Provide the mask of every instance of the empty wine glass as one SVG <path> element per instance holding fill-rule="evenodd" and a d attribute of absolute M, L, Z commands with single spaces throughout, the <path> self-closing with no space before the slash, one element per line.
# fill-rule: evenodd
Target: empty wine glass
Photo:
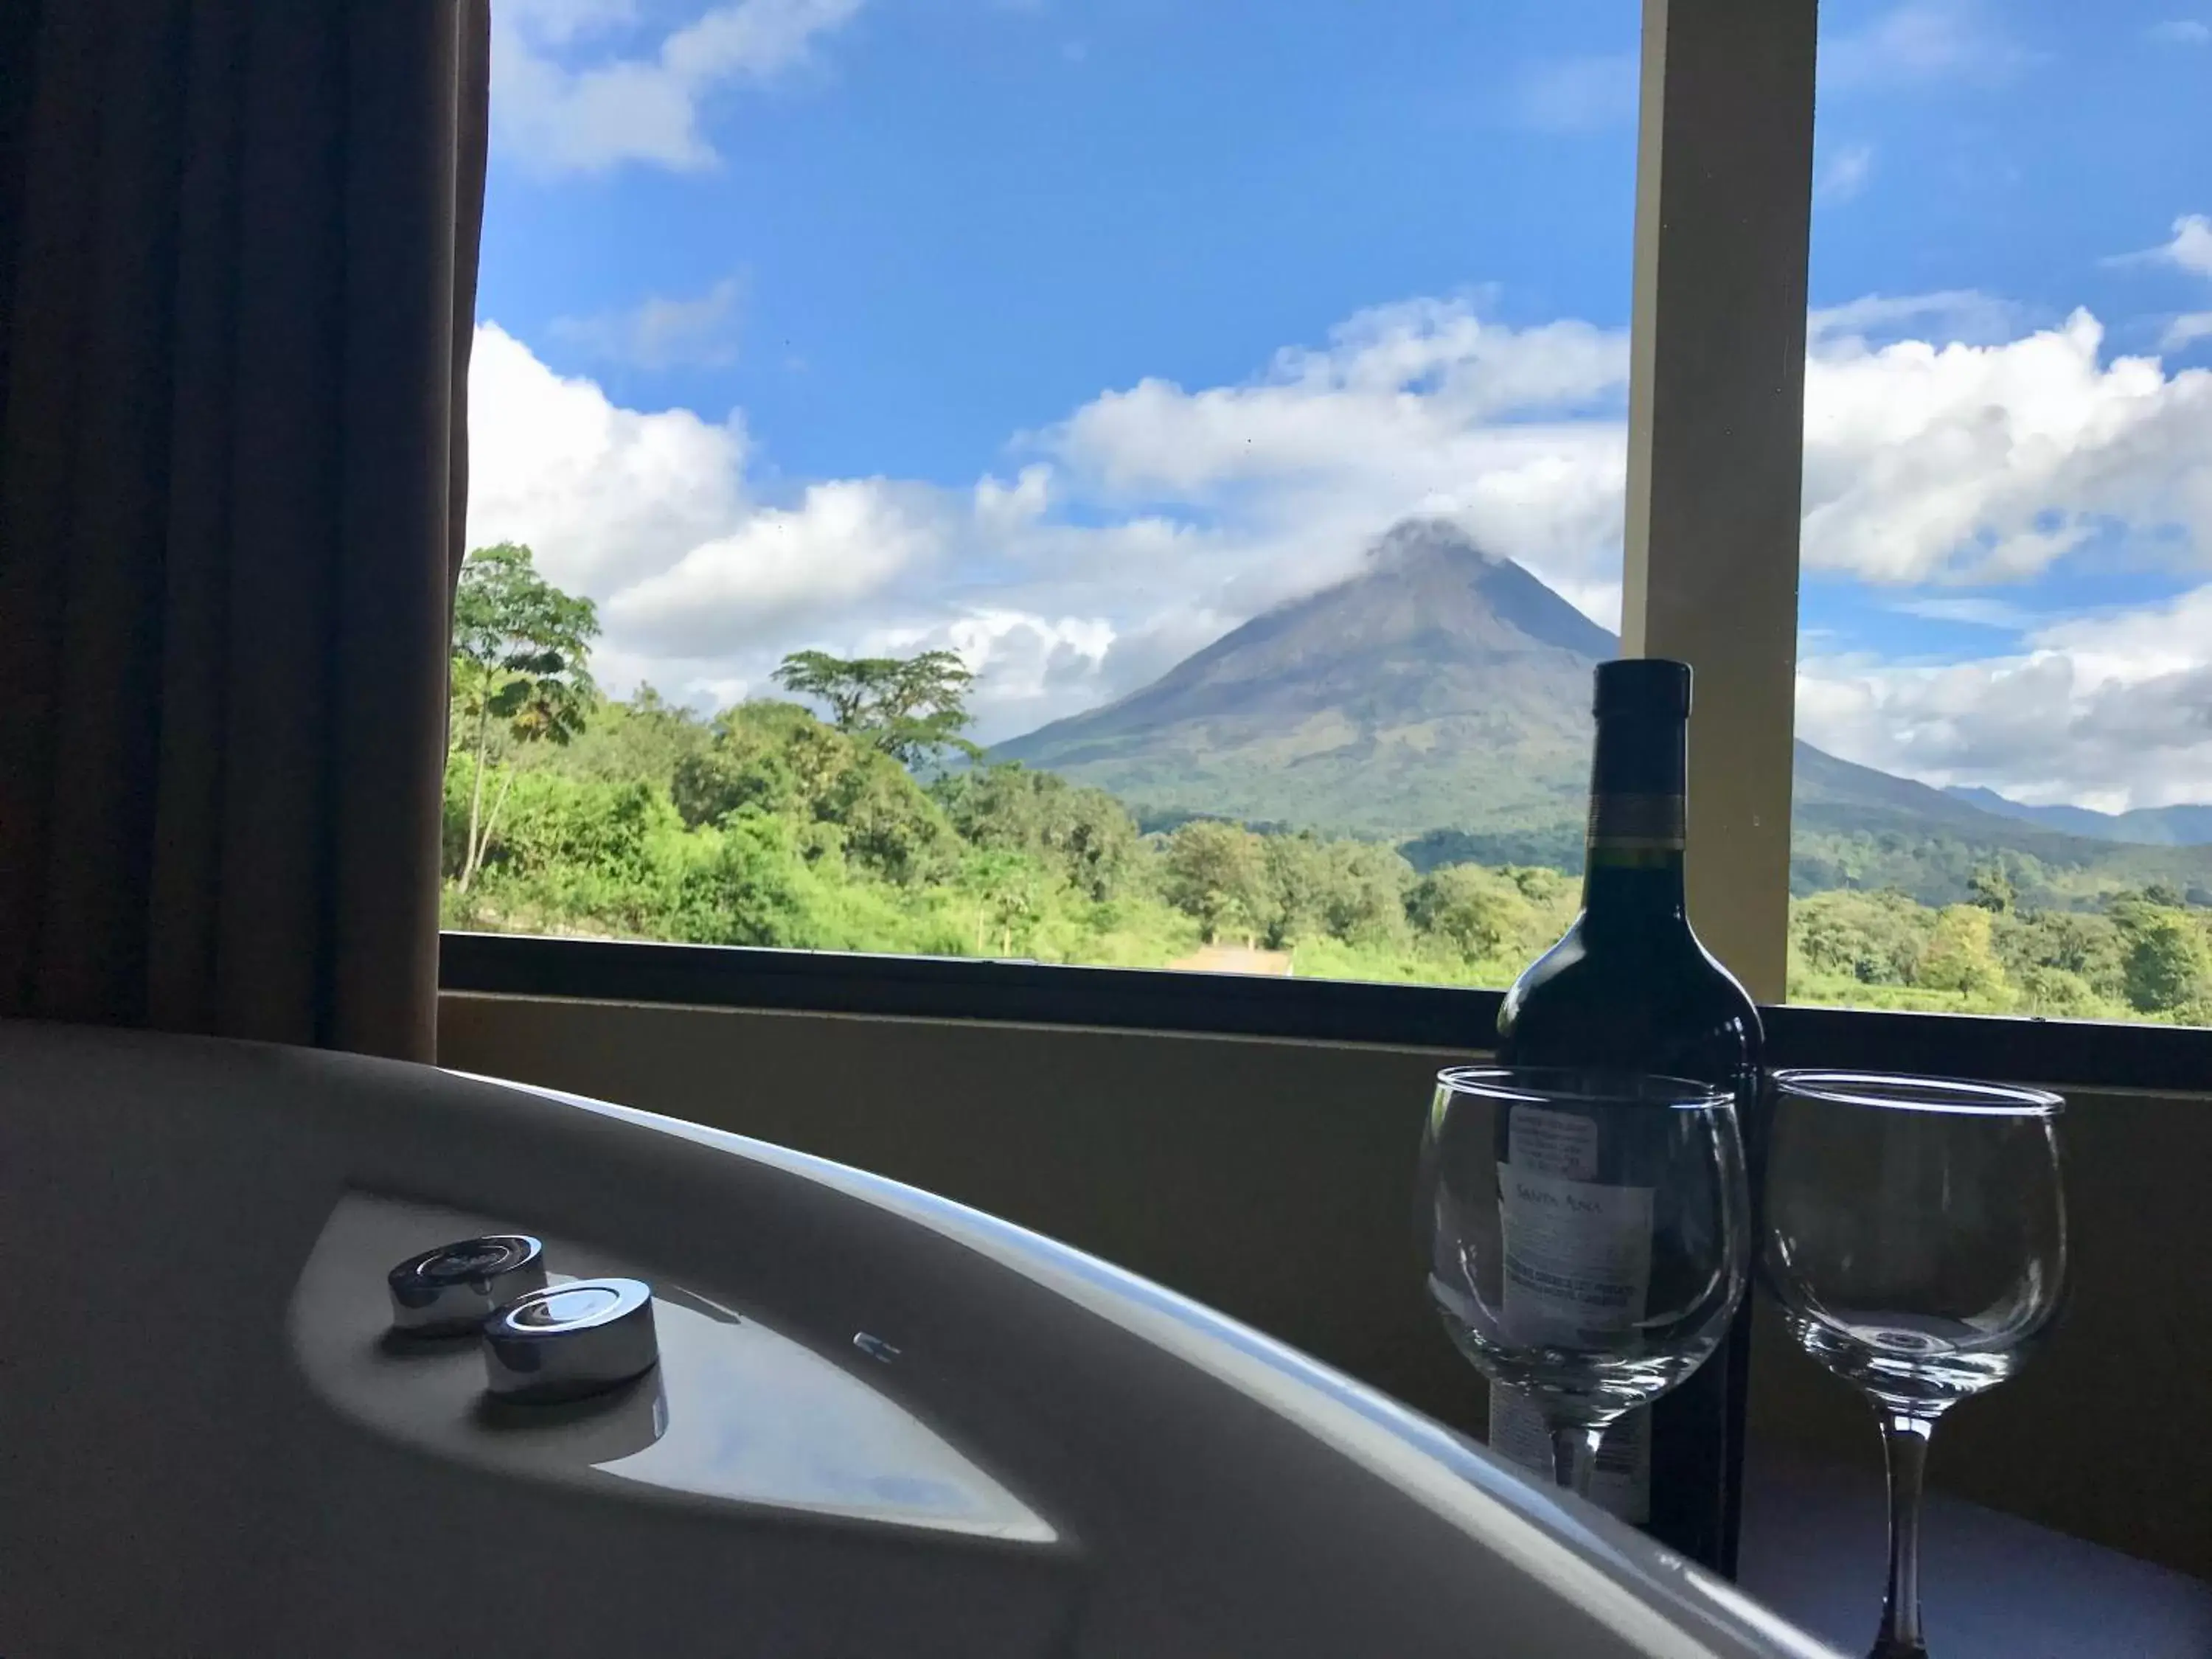
<path fill-rule="evenodd" d="M 1684 1381 L 1718 1347 L 1745 1288 L 1750 1249 L 1743 1155 L 1731 1094 L 1693 1082 L 1632 1073 L 1463 1066 L 1441 1072 L 1424 1139 L 1416 1218 L 1431 1297 L 1454 1343 L 1492 1383 L 1522 1391 L 1542 1415 L 1551 1437 L 1556 1483 L 1587 1497 L 1598 1443 L 1607 1425 Z"/>
<path fill-rule="evenodd" d="M 1919 1510 L 1928 1445 L 1936 1419 L 1948 1407 L 2013 1376 L 2057 1313 L 2065 1273 L 2066 1237 L 2057 1123 L 2061 1097 L 2038 1091 L 1950 1080 L 1794 1070 L 1778 1073 L 1765 1187 L 1767 1230 L 1761 1270 L 1799 1344 L 1820 1364 L 1869 1395 L 1882 1429 L 1890 1492 L 1890 1556 L 1885 1608 L 1872 1659 L 1925 1655 L 1917 1591 Z"/>

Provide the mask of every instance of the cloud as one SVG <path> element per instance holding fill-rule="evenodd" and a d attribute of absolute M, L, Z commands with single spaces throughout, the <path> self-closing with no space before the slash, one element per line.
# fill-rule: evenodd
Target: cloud
<path fill-rule="evenodd" d="M 2212 337 L 2212 312 L 2184 314 L 2173 319 L 2161 335 L 2160 349 L 2166 352 L 2179 351 L 2203 339 Z"/>
<path fill-rule="evenodd" d="M 2167 261 L 2184 270 L 2203 276 L 2212 277 L 2212 220 L 2200 214 L 2185 216 L 2175 221 L 2173 238 L 2159 251 Z"/>
<path fill-rule="evenodd" d="M 2212 277 L 2212 219 L 2200 213 L 2179 216 L 2173 222 L 2171 240 L 2154 246 L 2108 257 L 2101 262 L 2109 266 L 2165 265 L 2201 276 Z"/>
<path fill-rule="evenodd" d="M 739 283 L 733 276 L 718 282 L 704 294 L 691 299 L 671 299 L 652 295 L 629 309 L 554 319 L 550 331 L 554 337 L 595 357 L 649 371 L 677 367 L 724 367 L 736 361 Z"/>
<path fill-rule="evenodd" d="M 1260 610 L 1347 574 L 1373 536 L 1410 512 L 1446 514 L 1609 626 L 1619 620 L 1628 354 L 1623 334 L 1570 320 L 1517 328 L 1493 321 L 1474 299 L 1428 300 L 1382 306 L 1350 317 L 1318 345 L 1283 349 L 1247 380 L 1188 387 L 1152 378 L 1107 391 L 1010 443 L 1016 465 L 957 488 L 881 477 L 780 483 L 753 456 L 742 419 L 618 408 L 591 380 L 558 376 L 493 324 L 481 329 L 471 391 L 477 470 L 471 541 L 527 540 L 555 580 L 601 601 L 605 682 L 617 690 L 646 677 L 672 696 L 703 700 L 761 691 L 782 652 L 811 646 L 843 653 L 944 645 L 981 666 L 982 738 L 994 739 L 1128 692 Z M 1941 590 L 2005 584 L 2026 593 L 2052 565 L 2152 550 L 2177 567 L 2212 559 L 2212 370 L 2166 373 L 2154 358 L 2105 358 L 2100 328 L 2087 313 L 2034 330 L 1985 295 L 1870 296 L 1813 316 L 1808 377 L 1805 550 L 1808 570 L 1880 584 L 1915 615 L 2015 632 L 2023 654 L 2087 648 L 1994 595 Z M 1830 660 L 1814 672 L 1835 747 L 1875 763 L 1966 769 L 1976 750 L 1882 747 L 1866 722 L 1940 706 L 1905 668 Z M 2013 683 L 1987 665 L 1977 671 L 1997 697 Z"/>
<path fill-rule="evenodd" d="M 1362 312 L 1334 331 L 1327 349 L 1285 349 L 1254 381 L 1192 392 L 1157 378 L 1101 395 L 1043 436 L 1048 447 L 1120 494 L 1204 494 L 1250 477 L 1329 475 L 1433 465 L 1438 442 L 1499 417 L 1569 412 L 1625 389 L 1628 361 L 1626 333 L 1569 321 L 1518 330 L 1486 321 L 1463 301 L 1414 301 Z"/>
<path fill-rule="evenodd" d="M 2030 802 L 2070 801 L 2112 811 L 2212 799 L 2212 586 L 2199 586 L 2156 606 L 2047 626 L 2030 635 L 2018 653 L 1940 665 L 1894 665 L 1849 658 L 1811 658 L 1800 665 L 1797 728 L 1802 738 L 1849 758 L 1937 784 L 1983 784 Z"/>
<path fill-rule="evenodd" d="M 1862 193 L 1872 176 L 1875 150 L 1870 143 L 1850 144 L 1834 154 L 1821 169 L 1814 183 L 1814 198 L 1832 204 L 1848 202 Z"/>
<path fill-rule="evenodd" d="M 2212 219 L 2197 213 L 2176 218 L 2170 240 L 2147 249 L 2109 257 L 2102 263 L 2111 266 L 2162 265 L 2197 276 L 2212 278 Z M 2179 351 L 2212 335 L 2212 311 L 2181 314 L 2172 319 L 2161 336 L 2160 349 L 2168 352 Z"/>
<path fill-rule="evenodd" d="M 1516 125 L 1539 132 L 1567 134 L 1593 131 L 1634 121 L 1638 109 L 1640 65 L 1634 52 L 1554 59 L 1527 65 L 1519 76 L 1512 94 L 1511 112 Z"/>
<path fill-rule="evenodd" d="M 1966 289 L 1894 296 L 1871 295 L 1832 307 L 1815 308 L 1808 313 L 1808 337 L 1814 352 L 1843 339 L 1855 338 L 1862 342 L 1917 337 L 1968 343 L 1996 343 L 2014 337 L 2021 325 L 2021 308 L 2012 303 L 1976 290 Z"/>
<path fill-rule="evenodd" d="M 738 416 L 717 426 L 684 409 L 647 413 L 616 407 L 590 380 L 559 377 L 495 322 L 477 329 L 469 386 L 471 458 L 469 529 L 472 546 L 509 538 L 531 544 L 556 581 L 603 597 L 639 568 L 658 568 L 732 526 L 748 509 L 743 482 L 750 444 Z"/>
<path fill-rule="evenodd" d="M 2003 33 L 1980 0 L 1909 0 L 1881 14 L 1864 28 L 1823 40 L 1819 47 L 1819 76 L 1826 90 L 1889 89 L 1940 82 L 1998 82 L 2031 60 L 2031 55 Z"/>
<path fill-rule="evenodd" d="M 926 495 L 875 479 L 823 483 L 808 487 L 797 507 L 755 510 L 729 533 L 691 548 L 678 562 L 612 594 L 605 606 L 608 620 L 629 637 L 679 653 L 702 655 L 773 641 L 798 623 L 811 623 L 878 593 L 896 576 L 928 560 L 940 547 L 940 535 Z"/>
<path fill-rule="evenodd" d="M 624 163 L 654 164 L 680 170 L 708 168 L 720 159 L 702 130 L 704 105 L 726 86 L 769 82 L 805 62 L 817 39 L 848 23 L 863 0 L 743 0 L 710 9 L 641 55 L 585 54 L 580 46 L 615 33 L 635 33 L 635 8 L 626 0 L 503 0 L 493 11 L 491 106 L 495 139 L 525 167 L 544 175 L 602 173 Z"/>
<path fill-rule="evenodd" d="M 1877 583 L 1981 582 L 2030 579 L 2103 532 L 2185 532 L 2200 555 L 2212 550 L 2212 451 L 2203 437 L 2212 420 L 2212 373 L 2196 369 L 2166 376 L 2155 358 L 2101 359 L 2102 327 L 2079 310 L 2060 326 L 1991 346 L 1906 340 L 1877 347 L 1844 333 L 1820 337 L 1808 363 L 1803 556 L 1808 571 L 1841 571 Z"/>
<path fill-rule="evenodd" d="M 2146 38 L 2155 44 L 2190 46 L 2203 46 L 2212 44 L 2212 24 L 2195 19 L 2176 19 L 2160 22 L 2145 30 Z"/>
<path fill-rule="evenodd" d="M 2033 624 L 2035 614 L 2015 603 L 1984 597 L 1935 595 L 1895 600 L 1887 608 L 1897 613 L 1931 620 L 2019 632 Z"/>
<path fill-rule="evenodd" d="M 1362 312 L 1334 331 L 1328 347 L 1281 351 L 1262 374 L 1246 383 L 1190 391 L 1160 379 L 1103 394 L 1031 440 L 1060 462 L 1072 489 L 1109 505 L 1158 504 L 1203 516 L 1267 554 L 1238 572 L 1224 597 L 1254 608 L 1348 571 L 1361 545 L 1399 516 L 1418 511 L 1455 519 L 1480 540 L 1559 582 L 1617 578 L 1626 451 L 1620 409 L 1628 371 L 1626 334 L 1571 321 L 1517 330 L 1485 319 L 1468 301 L 1417 301 Z"/>

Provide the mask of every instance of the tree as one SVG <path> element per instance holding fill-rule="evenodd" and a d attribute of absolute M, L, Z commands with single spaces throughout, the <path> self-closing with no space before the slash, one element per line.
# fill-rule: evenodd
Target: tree
<path fill-rule="evenodd" d="M 997 955 L 1011 957 L 1018 947 L 1026 951 L 1036 924 L 1044 908 L 1045 884 L 1036 866 L 1022 854 L 1006 850 L 987 850 L 971 856 L 963 870 L 961 885 L 976 898 L 975 953 L 981 957 L 989 948 L 992 933 L 997 934 Z"/>
<path fill-rule="evenodd" d="M 466 734 L 474 762 L 466 839 L 458 885 L 464 893 L 482 866 L 514 776 L 513 764 L 503 765 L 500 792 L 485 811 L 483 790 L 495 732 L 507 747 L 547 742 L 564 746 L 583 728 L 598 693 L 586 671 L 590 644 L 599 630 L 594 604 L 587 598 L 569 595 L 544 580 L 533 568 L 532 550 L 520 544 L 504 543 L 473 550 L 465 562 L 455 595 L 452 670 L 453 714 L 456 732 Z"/>
<path fill-rule="evenodd" d="M 1167 842 L 1164 890 L 1170 902 L 1200 921 L 1208 943 L 1230 935 L 1250 944 L 1268 928 L 1273 909 L 1262 838 L 1237 824 L 1200 818 L 1182 824 Z"/>
<path fill-rule="evenodd" d="M 2062 1018 L 2095 1018 L 2107 1006 L 2082 976 L 2062 968 L 2039 964 L 2027 969 L 2019 980 L 2024 1005 L 2032 1012 Z"/>
<path fill-rule="evenodd" d="M 1935 916 L 1905 895 L 1891 891 L 1872 893 L 1838 890 L 1814 894 L 1791 905 L 1792 941 L 1807 966 L 1816 974 L 1844 975 L 1863 984 L 1900 985 L 1913 982 L 1936 923 Z"/>
<path fill-rule="evenodd" d="M 799 695 L 816 697 L 828 706 L 836 729 L 869 742 L 908 769 L 939 758 L 948 749 L 977 758 L 982 751 L 959 734 L 974 722 L 964 702 L 975 677 L 955 652 L 937 649 L 908 659 L 884 658 L 840 659 L 817 650 L 787 654 L 771 678 L 779 684 Z"/>
<path fill-rule="evenodd" d="M 2169 1012 L 2203 1000 L 2212 988 L 2212 971 L 2209 971 L 2205 941 L 2200 929 L 2187 917 L 2168 912 L 2154 912 L 2141 919 L 2124 960 L 2124 980 L 2126 998 L 2132 1006 L 2143 1012 Z"/>
<path fill-rule="evenodd" d="M 1518 890 L 1493 872 L 1474 865 L 1453 865 L 1433 871 L 1415 885 L 1407 907 L 1415 926 L 1466 961 L 1476 962 L 1494 956 L 1530 908 Z"/>
<path fill-rule="evenodd" d="M 713 721 L 706 745 L 677 762 L 672 781 L 673 799 L 684 821 L 694 826 L 717 824 L 733 812 L 769 812 L 809 828 L 798 843 L 812 860 L 834 848 L 871 872 L 899 884 L 915 884 L 950 867 L 957 848 L 941 808 L 904 769 L 865 739 L 836 731 L 796 704 L 761 700 L 726 710 Z"/>
<path fill-rule="evenodd" d="M 1996 996 L 2007 988 L 2004 969 L 1994 950 L 1991 913 L 1968 903 L 1948 907 L 1939 914 L 1917 965 L 1913 981 L 1923 988 L 1956 992 L 1983 1000 Z"/>
<path fill-rule="evenodd" d="M 1976 872 L 1968 883 L 1970 902 L 1993 914 L 2002 915 L 2013 911 L 2017 897 L 2015 889 L 2001 867 L 1993 866 Z"/>
<path fill-rule="evenodd" d="M 931 787 L 961 838 L 979 848 L 1029 854 L 1092 902 L 1108 902 L 1123 889 L 1145 852 L 1135 823 L 1121 802 L 1103 790 L 1073 785 L 1056 774 L 1029 769 L 1017 762 L 969 769 L 939 779 Z"/>

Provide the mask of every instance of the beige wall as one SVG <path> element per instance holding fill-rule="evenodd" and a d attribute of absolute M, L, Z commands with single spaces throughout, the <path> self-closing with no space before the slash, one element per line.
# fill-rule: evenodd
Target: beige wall
<path fill-rule="evenodd" d="M 1445 1055 L 1409 1049 L 1006 1025 L 447 995 L 441 1003 L 441 1058 L 447 1066 L 564 1088 L 760 1137 L 916 1184 L 1050 1234 L 1205 1301 L 1462 1428 L 1480 1426 L 1482 1390 L 1442 1337 L 1421 1291 L 1410 1215 L 1413 1161 L 1430 1079 Z M 1954 1414 L 1938 1439 L 1932 1478 L 1939 1486 L 2140 1555 L 2212 1577 L 2212 1278 L 2189 1248 L 2203 1173 L 2212 1169 L 2212 1116 L 2197 1103 L 2114 1097 L 2078 1100 L 2067 1124 L 2077 1273 L 2061 1334 L 2021 1380 Z M 1790 1448 L 1871 1464 L 1877 1454 L 1865 1407 L 1768 1329 L 1757 1352 L 1753 1405 L 1755 1449 Z"/>

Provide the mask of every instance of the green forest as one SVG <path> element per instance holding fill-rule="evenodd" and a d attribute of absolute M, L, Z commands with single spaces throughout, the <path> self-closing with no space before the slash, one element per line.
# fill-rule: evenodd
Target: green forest
<path fill-rule="evenodd" d="M 528 550 L 509 543 L 471 553 L 457 595 L 442 921 L 447 928 L 1133 966 L 1205 961 L 1208 947 L 1249 947 L 1298 975 L 1502 987 L 1572 919 L 1579 878 L 1548 864 L 1437 863 L 1436 845 L 1401 847 L 1200 818 L 1147 834 L 1121 800 L 1047 772 L 993 763 L 965 738 L 972 677 L 952 653 L 846 660 L 809 651 L 786 658 L 775 678 L 787 698 L 751 700 L 706 716 L 641 689 L 626 700 L 605 696 L 588 673 L 596 611 L 538 574 Z M 1967 902 L 1930 908 L 1893 886 L 1802 892 L 1791 902 L 1791 1000 L 1882 1007 L 2212 1023 L 2212 912 L 2160 885 L 2084 896 L 2063 907 L 2025 899 L 2004 870 L 1975 871 Z"/>

